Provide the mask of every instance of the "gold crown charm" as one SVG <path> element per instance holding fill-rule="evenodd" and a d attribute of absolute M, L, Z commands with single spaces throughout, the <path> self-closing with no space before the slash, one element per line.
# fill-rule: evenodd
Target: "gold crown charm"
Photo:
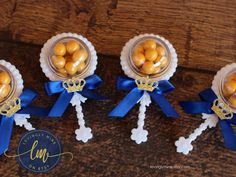
<path fill-rule="evenodd" d="M 84 86 L 85 86 L 86 82 L 84 79 L 71 78 L 73 79 L 69 79 L 63 82 L 63 87 L 68 91 L 66 92 L 71 92 L 82 91 Z"/>
<path fill-rule="evenodd" d="M 150 80 L 147 76 L 147 78 L 136 79 L 135 82 L 138 88 L 138 89 L 143 90 L 149 91 L 151 92 L 156 88 L 158 87 L 158 82 L 157 82 Z"/>
<path fill-rule="evenodd" d="M 2 115 L 6 115 L 4 116 L 10 117 L 14 114 L 21 109 L 21 100 L 19 98 L 15 98 L 13 99 L 8 101 L 3 105 L 2 105 L 0 109 L 0 114 Z"/>
<path fill-rule="evenodd" d="M 222 100 L 218 99 L 217 99 L 215 100 L 214 100 L 212 108 L 211 108 L 219 118 L 223 120 L 225 119 L 229 119 L 233 118 L 233 113 L 230 108 L 229 105 L 225 104 Z"/>

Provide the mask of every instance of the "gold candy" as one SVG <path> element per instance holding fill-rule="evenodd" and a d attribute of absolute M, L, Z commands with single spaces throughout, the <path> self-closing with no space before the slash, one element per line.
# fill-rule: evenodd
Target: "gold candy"
<path fill-rule="evenodd" d="M 142 66 L 145 61 L 145 56 L 141 53 L 135 53 L 132 58 L 133 62 L 134 62 L 135 66 L 140 67 Z"/>
<path fill-rule="evenodd" d="M 236 81 L 236 73 L 231 74 L 228 78 L 228 82 L 229 81 L 233 80 Z"/>
<path fill-rule="evenodd" d="M 73 40 L 71 40 L 67 42 L 66 45 L 66 49 L 69 54 L 73 54 L 76 50 L 78 50 L 80 47 L 77 41 Z"/>
<path fill-rule="evenodd" d="M 162 46 L 158 46 L 156 49 L 156 50 L 158 53 L 158 55 L 163 56 L 165 55 L 165 50 Z"/>
<path fill-rule="evenodd" d="M 67 62 L 65 66 L 65 70 L 66 70 L 68 74 L 73 75 L 77 72 L 77 68 L 75 64 L 76 63 L 71 62 Z"/>
<path fill-rule="evenodd" d="M 141 71 L 145 74 L 153 74 L 155 68 L 153 62 L 149 61 L 146 61 L 142 66 L 142 70 Z"/>
<path fill-rule="evenodd" d="M 58 70 L 62 75 L 67 76 L 67 72 L 65 68 L 62 68 Z"/>
<path fill-rule="evenodd" d="M 161 67 L 159 66 L 157 67 L 155 67 L 154 72 L 155 73 L 159 73 L 161 71 Z"/>
<path fill-rule="evenodd" d="M 236 107 L 236 95 L 231 95 L 233 96 L 230 96 L 229 100 L 230 104 L 234 107 Z"/>
<path fill-rule="evenodd" d="M 11 78 L 9 74 L 5 71 L 1 71 L 0 74 L 0 84 L 10 84 L 11 80 Z"/>
<path fill-rule="evenodd" d="M 156 59 L 153 61 L 156 63 L 160 61 L 162 57 L 161 55 L 158 55 Z"/>
<path fill-rule="evenodd" d="M 64 67 L 66 62 L 65 58 L 62 56 L 54 56 L 56 55 L 52 56 L 52 62 L 53 64 L 56 68 L 60 69 Z"/>
<path fill-rule="evenodd" d="M 223 90 L 224 95 L 225 93 L 225 96 L 229 96 L 233 94 L 236 90 L 236 81 L 231 80 L 227 81 L 224 85 Z"/>
<path fill-rule="evenodd" d="M 88 56 L 88 54 L 86 50 L 83 49 L 79 50 L 75 51 L 75 52 L 72 57 L 73 62 L 74 61 L 78 61 L 82 62 L 86 60 Z"/>
<path fill-rule="evenodd" d="M 144 54 L 144 49 L 141 45 L 137 45 L 139 46 L 135 47 L 134 52 L 134 54 L 140 53 Z"/>
<path fill-rule="evenodd" d="M 236 107 L 236 74 L 234 73 L 229 76 L 228 77 L 226 82 L 224 83 L 223 88 L 223 94 L 228 100 L 230 104 L 234 107 Z"/>
<path fill-rule="evenodd" d="M 145 50 L 145 58 L 150 61 L 153 61 L 157 58 L 158 54 L 156 50 L 154 49 L 150 49 L 152 48 Z"/>
<path fill-rule="evenodd" d="M 80 73 L 84 70 L 86 66 L 85 62 L 80 63 L 77 67 L 77 71 Z"/>
<path fill-rule="evenodd" d="M 165 56 L 161 58 L 161 66 L 160 64 L 161 68 L 165 68 L 168 63 L 168 61 L 167 56 L 166 58 Z"/>
<path fill-rule="evenodd" d="M 62 43 L 57 43 L 54 48 L 53 51 L 54 49 L 54 54 L 60 56 L 64 56 L 66 53 L 66 48 L 64 44 Z"/>
<path fill-rule="evenodd" d="M 9 94 L 11 90 L 11 86 L 8 84 L 0 84 L 0 98 L 2 99 L 6 97 L 7 95 L 8 97 L 8 93 Z"/>
<path fill-rule="evenodd" d="M 145 50 L 150 49 L 156 49 L 156 41 L 152 39 L 148 39 L 144 41 L 143 47 Z"/>

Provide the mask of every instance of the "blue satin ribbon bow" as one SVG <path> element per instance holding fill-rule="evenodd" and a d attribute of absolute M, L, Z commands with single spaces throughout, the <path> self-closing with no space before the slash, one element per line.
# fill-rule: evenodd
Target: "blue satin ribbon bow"
<path fill-rule="evenodd" d="M 214 112 L 211 108 L 215 99 L 217 99 L 217 95 L 214 93 L 212 89 L 207 89 L 199 93 L 199 95 L 202 101 L 186 102 L 180 102 L 181 107 L 183 108 L 186 113 L 191 114 L 199 114 L 203 113 L 210 114 L 214 114 Z M 227 148 L 235 151 L 236 149 L 236 135 L 232 127 L 232 125 L 236 125 L 236 114 L 234 114 L 232 119 L 225 119 L 223 120 L 219 118 L 219 122 L 222 132 L 224 140 L 224 143 Z"/>
<path fill-rule="evenodd" d="M 111 117 L 124 117 L 134 106 L 142 97 L 144 95 L 145 91 L 143 90 L 138 89 L 137 84 L 136 86 L 135 80 L 125 77 L 118 77 L 117 85 L 117 89 L 119 90 L 123 90 L 130 91 L 128 95 L 109 113 L 110 118 Z M 158 87 L 153 90 L 152 92 L 148 91 L 146 91 L 156 103 L 158 104 L 167 117 L 171 117 L 178 118 L 179 116 L 178 114 L 171 105 L 166 99 L 163 94 L 167 93 L 173 90 L 175 88 L 174 87 L 171 83 L 166 80 L 163 80 L 158 82 Z"/>
<path fill-rule="evenodd" d="M 15 113 L 20 114 L 29 114 L 35 116 L 47 116 L 48 112 L 46 109 L 37 107 L 29 106 L 30 104 L 38 95 L 36 92 L 30 89 L 25 89 L 20 96 L 21 104 L 21 109 Z M 5 115 L 0 115 L 0 155 L 2 154 L 8 149 L 10 142 L 12 131 L 14 119 L 14 115 L 10 116 L 12 117 L 8 117 Z"/>
<path fill-rule="evenodd" d="M 51 82 L 47 82 L 45 85 L 45 89 L 48 95 L 52 95 L 57 93 L 61 93 L 57 100 L 54 104 L 49 113 L 48 116 L 53 117 L 61 117 L 67 108 L 74 94 L 74 92 L 70 92 L 70 93 L 62 86 L 63 81 L 53 81 Z M 92 90 L 96 89 L 102 82 L 101 78 L 100 77 L 96 75 L 91 75 L 93 76 L 90 76 L 85 79 L 86 83 L 82 91 L 78 91 L 81 95 L 87 98 L 98 100 L 106 100 L 107 98 L 92 92 Z"/>

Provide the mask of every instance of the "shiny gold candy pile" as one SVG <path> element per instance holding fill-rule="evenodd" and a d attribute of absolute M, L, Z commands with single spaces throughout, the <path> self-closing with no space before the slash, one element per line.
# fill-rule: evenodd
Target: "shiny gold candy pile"
<path fill-rule="evenodd" d="M 166 67 L 168 63 L 168 60 L 166 56 L 166 52 L 163 46 L 159 45 L 155 40 L 151 39 L 148 39 L 143 42 L 139 44 L 136 46 L 135 47 L 132 54 L 132 60 L 134 64 L 139 70 L 142 73 L 148 75 L 159 73 L 162 69 Z"/>
<path fill-rule="evenodd" d="M 64 43 L 60 42 L 56 43 L 56 44 L 53 49 L 53 55 L 51 58 L 52 63 L 59 73 L 63 74 L 64 76 L 71 75 L 69 76 L 74 76 L 75 74 L 80 73 L 85 69 L 86 65 L 86 61 L 88 57 L 88 52 L 84 49 L 80 43 L 75 40 L 69 40 L 68 42 Z"/>
<path fill-rule="evenodd" d="M 4 71 L 0 71 L 0 101 L 3 101 L 9 94 L 11 90 L 11 78 L 8 72 Z"/>
<path fill-rule="evenodd" d="M 223 95 L 229 100 L 230 104 L 234 107 L 236 107 L 236 73 L 234 73 L 229 76 L 228 77 L 225 83 L 224 82 L 223 91 Z"/>

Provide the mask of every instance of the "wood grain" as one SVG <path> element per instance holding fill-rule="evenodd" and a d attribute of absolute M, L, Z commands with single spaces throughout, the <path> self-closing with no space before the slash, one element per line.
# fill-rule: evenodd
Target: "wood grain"
<path fill-rule="evenodd" d="M 198 0 L 193 1 L 177 0 L 173 1 L 169 0 L 160 0 L 156 1 L 142 0 L 92 0 L 88 1 L 68 0 L 1 0 L 0 5 L 0 39 L 27 43 L 41 45 L 49 38 L 57 33 L 64 32 L 75 32 L 83 35 L 93 42 L 98 52 L 104 55 L 119 56 L 122 48 L 127 41 L 135 35 L 143 33 L 154 33 L 163 36 L 172 42 L 177 50 L 179 57 L 179 64 L 184 67 L 195 68 L 216 71 L 226 64 L 236 61 L 236 1 L 224 0 L 216 0 L 212 1 Z"/>
<path fill-rule="evenodd" d="M 85 116 L 87 125 L 92 128 L 94 137 L 89 143 L 85 144 L 76 141 L 74 131 L 78 127 L 75 111 L 71 106 L 62 118 L 56 119 L 34 117 L 31 121 L 34 126 L 38 128 L 48 129 L 60 139 L 63 145 L 65 151 L 71 151 L 74 155 L 74 160 L 70 162 L 68 157 L 64 156 L 58 166 L 47 174 L 41 174 L 37 176 L 169 176 L 211 176 L 234 177 L 236 173 L 235 167 L 236 163 L 236 153 L 228 150 L 223 145 L 220 127 L 210 130 L 206 130 L 194 144 L 194 149 L 190 155 L 186 156 L 176 153 L 174 142 L 181 136 L 186 136 L 202 123 L 200 116 L 190 116 L 183 113 L 177 103 L 178 101 L 187 99 L 194 100 L 198 100 L 197 93 L 211 85 L 207 80 L 212 80 L 214 76 L 215 72 L 202 71 L 180 68 L 171 80 L 176 87 L 176 91 L 166 96 L 182 115 L 181 119 L 175 120 L 166 118 L 157 106 L 153 103 L 147 111 L 147 116 L 145 120 L 145 127 L 149 132 L 149 137 L 148 142 L 140 145 L 135 144 L 130 138 L 131 129 L 136 126 L 138 105 L 131 111 L 125 119 L 109 119 L 106 114 L 128 93 L 115 91 L 115 84 L 117 75 L 123 75 L 118 58 L 114 58 L 103 56 L 99 56 L 100 61 L 96 73 L 102 77 L 105 83 L 99 90 L 99 92 L 112 98 L 110 101 L 98 102 L 89 100 L 83 106 Z M 56 98 L 46 96 L 43 90 L 43 85 L 47 80 L 39 66 L 39 57 L 40 47 L 23 44 L 17 44 L 6 42 L 0 42 L 0 56 L 12 63 L 18 68 L 23 75 L 25 87 L 33 86 L 39 92 L 41 96 L 36 102 L 37 105 L 41 105 L 48 106 L 52 105 Z M 35 175 L 20 167 L 14 158 L 12 160 L 1 155 L 0 160 L 0 173 L 1 177 L 22 176 L 26 177 Z M 14 129 L 10 147 L 9 154 L 14 154 L 21 136 L 25 133 L 24 129 L 15 126 Z M 109 63 L 109 69 L 106 68 Z"/>

